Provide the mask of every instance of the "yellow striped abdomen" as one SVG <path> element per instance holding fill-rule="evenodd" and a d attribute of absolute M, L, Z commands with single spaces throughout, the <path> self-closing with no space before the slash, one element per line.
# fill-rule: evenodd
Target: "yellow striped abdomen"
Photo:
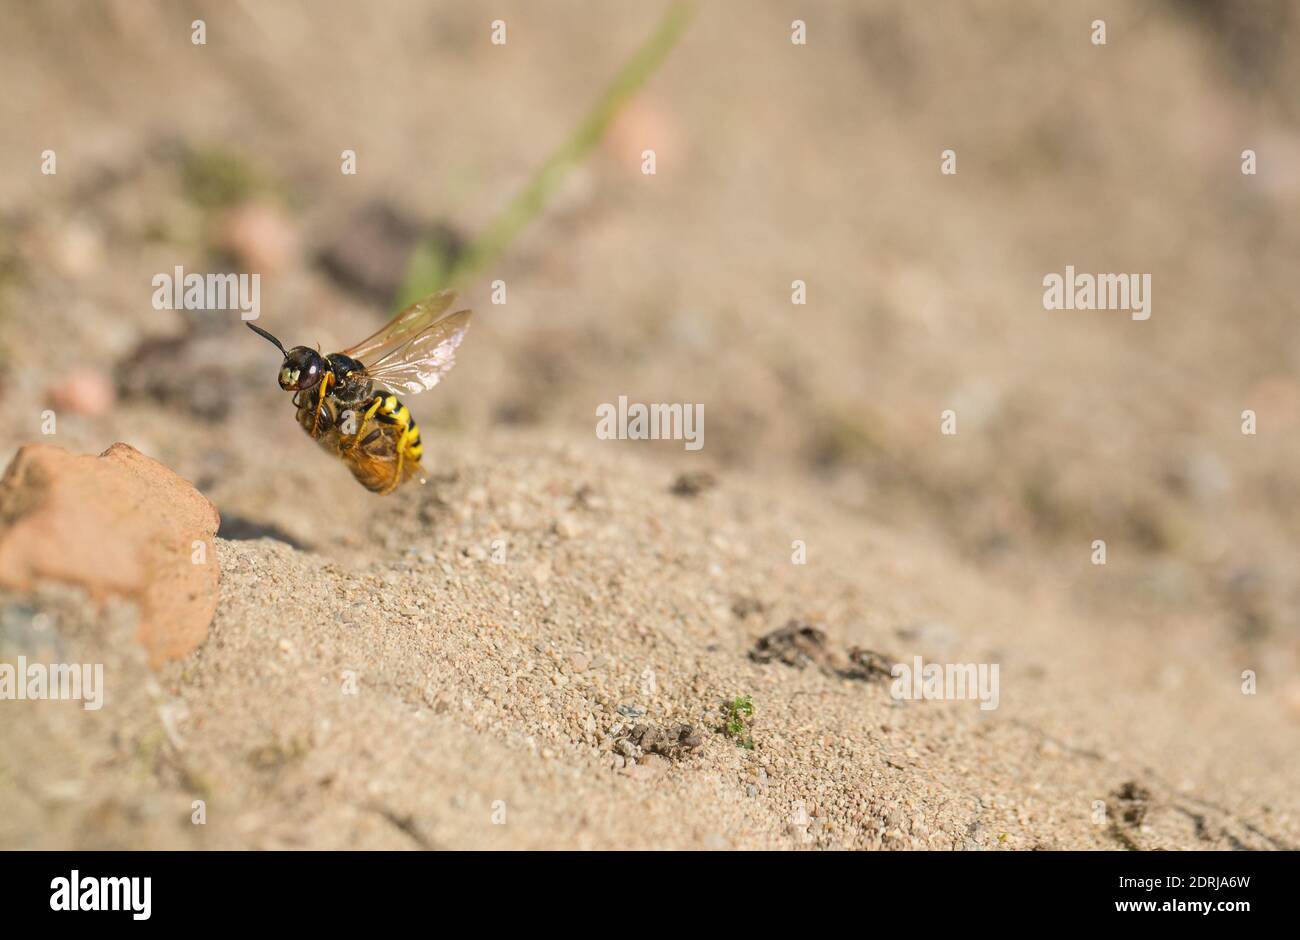
<path fill-rule="evenodd" d="M 422 444 L 418 427 L 411 416 L 408 408 L 394 395 L 385 395 L 380 402 L 374 418 L 380 422 L 396 426 L 402 432 L 397 443 L 398 450 L 403 453 L 405 459 L 414 463 L 420 460 L 422 453 Z"/>

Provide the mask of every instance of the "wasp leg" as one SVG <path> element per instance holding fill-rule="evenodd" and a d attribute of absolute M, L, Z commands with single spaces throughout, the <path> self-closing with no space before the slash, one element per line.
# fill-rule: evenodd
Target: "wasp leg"
<path fill-rule="evenodd" d="M 402 474 L 404 459 L 404 451 L 399 447 L 397 454 L 397 463 L 396 470 L 392 478 L 392 482 L 382 491 L 382 495 L 386 495 L 392 492 L 402 481 Z"/>
<path fill-rule="evenodd" d="M 360 426 L 354 436 L 351 444 L 348 449 L 349 453 L 355 450 L 359 445 L 367 425 L 372 419 L 383 403 L 384 399 L 384 395 L 377 395 L 363 416 Z"/>
<path fill-rule="evenodd" d="M 326 396 L 333 382 L 334 377 L 332 372 L 327 371 L 322 379 L 318 394 L 318 402 L 312 425 L 311 437 L 315 438 L 318 436 L 321 413 L 325 405 Z"/>
<path fill-rule="evenodd" d="M 403 471 L 410 440 L 416 436 L 408 426 L 401 432 L 396 445 L 397 464 L 391 484 L 381 492 L 385 495 L 392 492 L 403 480 Z"/>
<path fill-rule="evenodd" d="M 391 479 L 387 486 L 377 492 L 381 495 L 387 495 L 394 491 L 398 485 L 402 482 L 402 473 L 404 461 L 404 451 L 400 437 L 398 443 L 396 450 L 396 467 Z"/>

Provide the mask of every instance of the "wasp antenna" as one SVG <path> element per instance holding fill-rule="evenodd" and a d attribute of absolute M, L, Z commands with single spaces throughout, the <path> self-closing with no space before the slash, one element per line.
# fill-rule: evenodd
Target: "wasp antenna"
<path fill-rule="evenodd" d="M 257 326 L 250 322 L 246 322 L 246 325 L 255 332 L 266 339 L 271 342 L 287 357 L 287 352 L 279 340 L 269 332 Z"/>

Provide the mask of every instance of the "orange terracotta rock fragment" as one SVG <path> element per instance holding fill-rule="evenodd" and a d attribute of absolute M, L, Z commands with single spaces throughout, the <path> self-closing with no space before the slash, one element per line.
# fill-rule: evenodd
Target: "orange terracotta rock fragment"
<path fill-rule="evenodd" d="M 162 464 L 119 442 L 97 457 L 72 454 L 48 443 L 22 446 L 0 481 L 0 587 L 27 592 L 42 580 L 78 585 L 101 603 L 113 596 L 136 602 L 140 612 L 138 638 L 148 652 L 151 666 L 186 655 L 205 640 L 217 604 L 219 572 L 213 543 L 220 519 L 216 508 L 189 483 Z"/>

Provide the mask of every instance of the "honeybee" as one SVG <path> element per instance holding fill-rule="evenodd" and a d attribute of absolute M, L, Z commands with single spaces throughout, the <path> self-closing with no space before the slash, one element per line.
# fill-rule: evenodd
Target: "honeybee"
<path fill-rule="evenodd" d="M 274 335 L 249 322 L 248 327 L 275 345 L 284 356 L 277 380 L 282 389 L 292 391 L 297 421 L 307 434 L 344 461 L 360 484 L 377 494 L 388 494 L 418 473 L 422 451 L 420 433 L 406 406 L 396 397 L 398 392 L 413 395 L 435 386 L 454 365 L 454 354 L 468 328 L 471 312 L 468 308 L 444 315 L 456 299 L 453 291 L 441 291 L 413 303 L 370 337 L 339 353 L 324 355 L 309 347 L 297 346 L 287 350 Z"/>

